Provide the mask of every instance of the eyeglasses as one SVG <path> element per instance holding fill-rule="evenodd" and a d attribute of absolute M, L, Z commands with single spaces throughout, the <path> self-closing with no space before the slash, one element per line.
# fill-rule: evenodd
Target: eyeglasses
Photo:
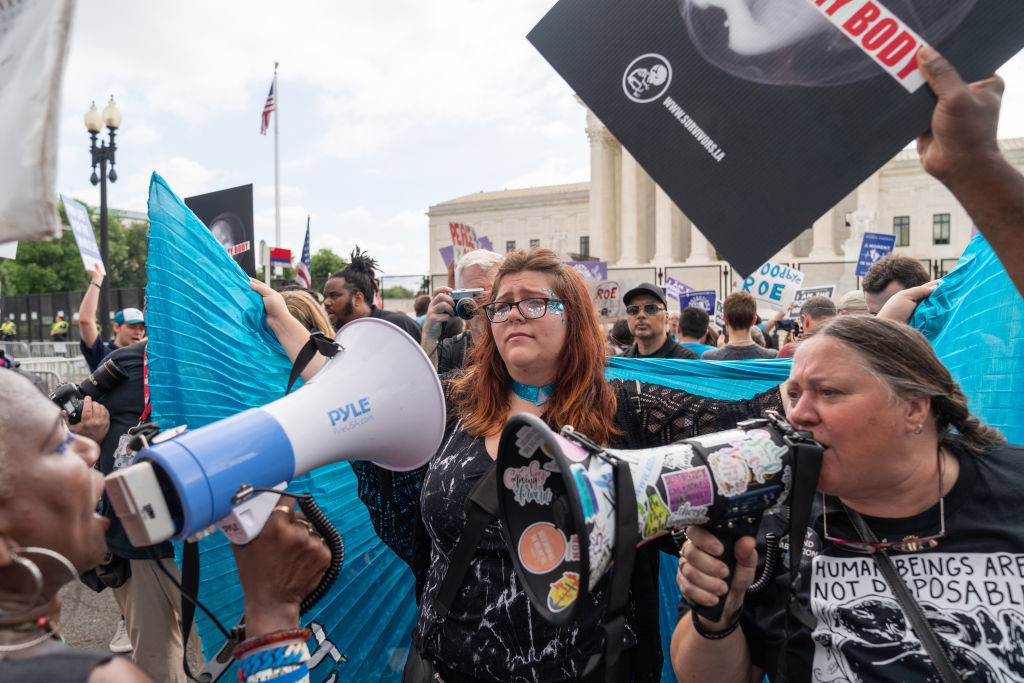
<path fill-rule="evenodd" d="M 549 310 L 553 313 L 559 313 L 565 310 L 561 300 L 545 298 L 530 298 L 514 302 L 494 302 L 481 306 L 489 321 L 493 323 L 500 323 L 506 321 L 514 306 L 525 319 L 535 319 L 543 317 Z"/>
<path fill-rule="evenodd" d="M 652 316 L 661 311 L 665 310 L 664 306 L 659 306 L 655 304 L 646 304 L 642 306 L 638 305 L 632 305 L 626 306 L 626 311 L 628 315 L 633 316 L 637 315 L 640 311 L 642 309 L 645 314 L 649 316 Z"/>
<path fill-rule="evenodd" d="M 900 552 L 914 552 L 933 549 L 938 546 L 940 540 L 944 538 L 946 533 L 945 526 L 943 487 L 943 469 L 940 446 L 938 451 L 939 489 L 939 505 L 940 531 L 935 535 L 923 537 L 908 537 L 899 541 L 879 542 L 856 541 L 834 538 L 828 534 L 827 517 L 824 494 L 822 494 L 823 509 L 822 513 L 824 538 L 832 543 L 838 548 L 851 552 L 872 555 L 881 550 Z"/>

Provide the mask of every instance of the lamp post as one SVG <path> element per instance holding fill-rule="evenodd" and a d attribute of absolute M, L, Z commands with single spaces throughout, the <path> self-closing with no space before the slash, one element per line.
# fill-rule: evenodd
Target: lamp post
<path fill-rule="evenodd" d="M 97 109 L 94 102 L 84 117 L 85 125 L 91 137 L 92 174 L 90 180 L 93 185 L 100 184 L 100 250 L 103 263 L 109 274 L 107 206 L 107 179 L 116 183 L 117 174 L 114 168 L 116 147 L 115 142 L 115 132 L 121 122 L 122 116 L 112 96 L 101 114 Z M 109 287 L 110 278 L 106 277 L 103 282 L 100 294 L 100 324 L 104 328 L 110 324 Z M 109 131 L 109 145 L 102 140 L 97 144 L 98 137 L 104 123 Z M 96 171 L 98 164 L 100 168 L 99 176 Z M 110 166 L 109 175 L 107 171 L 108 161 Z"/>

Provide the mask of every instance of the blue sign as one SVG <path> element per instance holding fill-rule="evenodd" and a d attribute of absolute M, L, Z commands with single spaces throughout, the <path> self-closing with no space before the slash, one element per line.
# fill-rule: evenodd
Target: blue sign
<path fill-rule="evenodd" d="M 863 237 L 861 248 L 855 273 L 857 277 L 864 277 L 872 265 L 885 255 L 893 251 L 895 240 L 895 234 L 886 234 L 866 232 Z"/>
<path fill-rule="evenodd" d="M 679 295 L 680 310 L 689 307 L 694 307 L 703 309 L 711 316 L 715 316 L 715 307 L 717 294 L 715 290 L 692 290 Z"/>
<path fill-rule="evenodd" d="M 681 294 L 693 291 L 693 288 L 678 280 L 668 275 L 665 279 L 665 284 L 667 297 L 678 301 Z"/>
<path fill-rule="evenodd" d="M 575 269 L 585 280 L 598 282 L 607 280 L 607 263 L 596 261 L 585 261 L 583 262 L 566 262 L 567 265 Z"/>
<path fill-rule="evenodd" d="M 85 268 L 88 272 L 92 272 L 96 264 L 100 264 L 101 272 L 106 273 L 105 267 L 102 261 L 90 218 L 87 209 L 78 202 L 63 195 L 60 195 L 69 223 L 77 244 Z"/>

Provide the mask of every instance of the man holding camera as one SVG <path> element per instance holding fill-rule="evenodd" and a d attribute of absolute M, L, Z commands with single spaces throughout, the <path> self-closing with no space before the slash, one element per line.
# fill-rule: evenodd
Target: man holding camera
<path fill-rule="evenodd" d="M 795 352 L 798 341 L 802 336 L 801 327 L 803 332 L 809 331 L 819 324 L 837 315 L 837 308 L 835 304 L 830 298 L 823 296 L 812 296 L 802 303 L 800 309 L 800 327 L 796 329 L 797 339 L 786 344 L 779 350 L 777 358 L 792 358 Z M 775 324 L 778 329 L 783 329 L 780 321 Z"/>
<path fill-rule="evenodd" d="M 120 522 L 104 496 L 102 513 L 112 521 L 105 536 L 111 559 L 98 568 L 99 580 L 111 588 L 123 615 L 135 662 L 156 680 L 186 683 L 182 664 L 183 650 L 179 591 L 158 564 L 177 579 L 179 573 L 171 543 L 165 542 L 152 548 L 159 559 L 152 559 L 149 549 L 132 546 Z M 80 416 L 69 415 L 70 421 L 79 416 L 79 421 L 70 425 L 71 430 L 91 438 L 101 445 L 97 466 L 104 475 L 131 461 L 126 445 L 130 439 L 129 430 L 137 425 L 148 411 L 144 385 L 144 374 L 146 341 L 117 349 L 106 356 L 100 369 L 93 373 L 95 387 L 81 401 Z M 66 402 L 59 405 L 67 412 Z"/>
<path fill-rule="evenodd" d="M 94 372 L 106 356 L 113 351 L 141 341 L 145 338 L 146 332 L 143 312 L 136 308 L 127 308 L 120 311 L 114 316 L 113 330 L 115 335 L 113 339 L 105 343 L 101 341 L 97 326 L 96 313 L 104 275 L 98 264 L 92 273 L 91 282 L 80 304 L 79 315 L 80 347 L 90 370 Z"/>
<path fill-rule="evenodd" d="M 448 287 L 440 287 L 435 290 L 424 321 L 421 342 L 421 346 L 431 359 L 439 374 L 463 367 L 465 359 L 474 337 L 484 333 L 486 320 L 482 315 L 473 314 L 489 295 L 502 255 L 481 248 L 466 253 L 455 266 L 454 279 L 455 291 Z M 456 297 L 462 302 L 468 298 L 473 300 L 461 304 L 458 310 L 469 316 L 466 330 L 452 337 L 445 338 L 441 329 L 452 317 L 458 315 Z"/>

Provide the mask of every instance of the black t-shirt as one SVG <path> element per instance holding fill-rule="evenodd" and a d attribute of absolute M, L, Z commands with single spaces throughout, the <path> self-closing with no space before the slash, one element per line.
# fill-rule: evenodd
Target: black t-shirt
<path fill-rule="evenodd" d="M 961 474 L 945 499 L 946 536 L 935 549 L 912 553 L 890 552 L 891 558 L 964 681 L 1024 681 L 1024 495 L 1024 447 L 1000 445 L 977 457 L 958 450 Z M 789 681 L 938 681 L 934 668 L 872 557 L 843 551 L 823 539 L 820 503 L 812 516 L 815 521 L 805 543 L 800 602 L 809 607 L 819 622 L 813 633 L 791 618 L 789 644 L 793 651 Z M 746 600 L 741 622 L 754 662 L 773 677 L 785 644 L 783 607 L 787 597 L 788 555 L 784 553 L 784 568 L 762 595 Z M 897 519 L 864 518 L 879 540 L 900 540 L 911 534 L 923 536 L 939 531 L 939 504 L 913 518 Z M 858 539 L 837 499 L 827 498 L 829 534 L 835 538 Z M 761 526 L 783 528 L 777 517 Z"/>
<path fill-rule="evenodd" d="M 650 355 L 640 355 L 636 342 L 624 355 L 629 358 L 657 358 L 680 359 L 697 359 L 698 357 L 696 353 L 675 341 L 671 337 L 667 337 L 665 342 L 660 348 Z"/>
<path fill-rule="evenodd" d="M 399 327 L 411 336 L 419 346 L 421 339 L 422 329 L 416 321 L 407 315 L 372 307 L 370 317 L 382 319 Z"/>

